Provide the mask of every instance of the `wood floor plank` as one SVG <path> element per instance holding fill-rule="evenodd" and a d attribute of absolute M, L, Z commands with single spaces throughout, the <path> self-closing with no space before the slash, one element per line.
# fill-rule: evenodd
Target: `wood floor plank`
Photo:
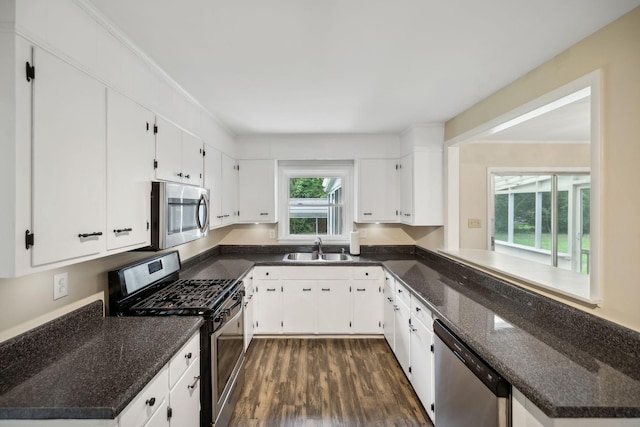
<path fill-rule="evenodd" d="M 433 426 L 409 383 L 384 339 L 349 339 L 258 338 L 253 340 L 245 361 L 245 384 L 231 418 L 230 426 L 283 427 L 388 426 Z"/>

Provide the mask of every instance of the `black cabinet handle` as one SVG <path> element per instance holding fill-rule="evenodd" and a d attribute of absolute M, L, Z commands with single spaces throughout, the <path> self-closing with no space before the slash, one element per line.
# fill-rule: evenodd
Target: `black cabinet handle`
<path fill-rule="evenodd" d="M 191 390 L 194 389 L 196 386 L 201 377 L 199 376 L 195 376 L 194 378 L 194 382 L 186 387 Z"/>
<path fill-rule="evenodd" d="M 267 288 L 266 290 L 269 292 L 274 291 L 276 291 L 276 288 Z"/>
<path fill-rule="evenodd" d="M 112 231 L 116 234 L 117 234 L 125 232 L 131 232 L 132 230 L 132 228 L 125 228 L 123 229 L 115 229 Z"/>
<path fill-rule="evenodd" d="M 261 212 L 260 215 L 263 216 L 267 216 L 270 214 L 266 212 Z"/>
<path fill-rule="evenodd" d="M 368 276 L 370 274 L 367 272 L 365 272 L 365 276 Z"/>
<path fill-rule="evenodd" d="M 321 288 L 323 292 L 324 291 L 330 291 L 330 288 Z"/>
<path fill-rule="evenodd" d="M 307 291 L 311 291 L 311 288 L 304 288 L 302 289 L 305 293 Z"/>
<path fill-rule="evenodd" d="M 415 307 L 416 311 L 417 312 L 421 311 L 421 308 L 419 307 Z"/>
<path fill-rule="evenodd" d="M 145 404 L 149 406 L 153 406 L 154 405 L 156 401 L 155 397 L 153 397 L 151 398 L 147 400 L 146 400 Z"/>
<path fill-rule="evenodd" d="M 101 232 L 96 232 L 92 233 L 88 233 L 78 234 L 79 239 L 80 238 L 84 238 L 98 236 L 102 236 L 103 233 Z"/>
<path fill-rule="evenodd" d="M 370 212 L 364 212 L 363 215 L 367 216 L 371 216 L 373 214 Z"/>
<path fill-rule="evenodd" d="M 366 291 L 366 288 L 357 288 L 357 291 L 363 292 L 361 291 Z"/>
<path fill-rule="evenodd" d="M 187 359 L 191 359 L 192 357 L 192 353 L 190 352 L 186 354 L 185 353 L 185 358 Z"/>
<path fill-rule="evenodd" d="M 183 177 L 183 175 L 180 171 L 179 173 L 177 173 L 178 178 L 179 177 Z"/>
<path fill-rule="evenodd" d="M 190 174 L 187 174 L 183 176 L 185 177 L 183 178 L 190 179 Z"/>

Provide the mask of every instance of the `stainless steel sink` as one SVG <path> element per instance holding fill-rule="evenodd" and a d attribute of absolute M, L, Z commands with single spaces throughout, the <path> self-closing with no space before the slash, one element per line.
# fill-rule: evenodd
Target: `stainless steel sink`
<path fill-rule="evenodd" d="M 341 253 L 326 253 L 321 255 L 323 261 L 352 261 L 352 257 L 349 255 Z"/>
<path fill-rule="evenodd" d="M 317 262 L 328 261 L 332 262 L 341 261 L 352 261 L 353 259 L 350 255 L 346 254 L 338 253 L 327 253 L 323 254 L 311 253 L 289 253 L 284 256 L 283 261 L 295 261 L 302 262 L 319 261 Z"/>

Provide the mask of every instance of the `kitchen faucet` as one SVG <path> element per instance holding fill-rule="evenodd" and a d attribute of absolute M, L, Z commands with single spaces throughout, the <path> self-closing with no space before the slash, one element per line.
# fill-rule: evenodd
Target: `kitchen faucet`
<path fill-rule="evenodd" d="M 318 236 L 314 242 L 314 246 L 315 244 L 318 248 L 318 252 L 320 256 L 321 255 L 323 254 L 322 245 L 322 241 L 320 237 Z"/>

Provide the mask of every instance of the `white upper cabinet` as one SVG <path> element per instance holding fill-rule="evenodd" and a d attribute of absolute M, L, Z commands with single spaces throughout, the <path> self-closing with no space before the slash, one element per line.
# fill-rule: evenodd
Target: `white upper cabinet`
<path fill-rule="evenodd" d="M 202 186 L 203 182 L 203 142 L 199 139 L 185 132 L 182 132 L 182 182 L 188 184 L 199 186 Z"/>
<path fill-rule="evenodd" d="M 275 160 L 239 160 L 238 187 L 238 200 L 239 222 L 276 222 L 275 210 L 276 202 L 275 177 Z"/>
<path fill-rule="evenodd" d="M 203 145 L 202 141 L 183 131 L 171 123 L 165 120 L 161 117 L 156 117 L 156 125 L 155 129 L 156 137 L 156 179 L 183 183 L 202 186 L 203 162 Z"/>
<path fill-rule="evenodd" d="M 203 186 L 209 190 L 210 194 L 210 228 L 222 225 L 222 153 L 216 149 L 210 146 L 205 144 L 204 167 L 204 179 Z"/>
<path fill-rule="evenodd" d="M 238 217 L 237 212 L 238 170 L 238 162 L 225 154 L 222 154 L 222 205 L 222 218 L 220 218 L 222 225 L 227 225 L 235 223 Z"/>
<path fill-rule="evenodd" d="M 358 188 L 357 201 L 356 222 L 396 222 L 400 221 L 399 167 L 396 159 L 363 159 L 358 161 Z"/>
<path fill-rule="evenodd" d="M 136 246 L 147 246 L 150 242 L 149 224 L 150 218 L 150 203 L 151 181 L 153 177 L 154 142 L 153 127 L 155 117 L 153 113 L 114 91 L 107 90 L 107 222 L 107 250 Z"/>
<path fill-rule="evenodd" d="M 444 221 L 443 200 L 443 160 L 442 151 L 434 150 L 432 151 L 420 151 L 405 156 L 400 160 L 401 206 L 400 216 L 402 222 L 410 225 L 423 226 L 434 226 L 443 225 Z"/>
<path fill-rule="evenodd" d="M 33 112 L 32 195 L 33 201 L 32 212 L 34 240 L 32 264 L 37 266 L 98 253 L 105 250 L 105 226 L 105 87 L 92 78 L 41 49 L 35 48 L 34 53 L 37 75 L 33 82 Z"/>

